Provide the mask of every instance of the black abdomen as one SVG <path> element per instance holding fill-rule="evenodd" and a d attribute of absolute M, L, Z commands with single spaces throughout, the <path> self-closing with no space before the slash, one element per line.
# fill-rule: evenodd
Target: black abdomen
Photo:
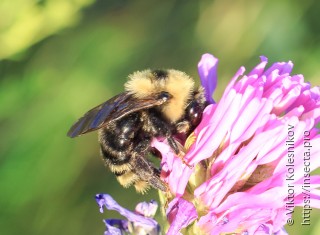
<path fill-rule="evenodd" d="M 133 113 L 118 120 L 99 130 L 99 137 L 102 157 L 105 163 L 116 176 L 121 185 L 127 187 L 133 184 L 138 192 L 144 192 L 150 184 L 156 188 L 165 191 L 167 186 L 161 181 L 159 170 L 155 168 L 151 162 L 146 159 L 147 152 L 150 152 L 150 144 L 153 136 L 157 136 L 155 132 L 161 132 L 160 129 L 166 129 L 165 127 L 161 128 L 160 125 L 163 122 L 158 122 L 156 126 L 152 117 L 154 115 L 147 111 Z"/>
<path fill-rule="evenodd" d="M 100 130 L 100 142 L 102 155 L 107 164 L 118 165 L 127 164 L 130 160 L 131 154 L 134 148 L 134 139 L 137 135 L 141 127 L 140 117 L 139 113 L 133 113 L 115 122 Z"/>

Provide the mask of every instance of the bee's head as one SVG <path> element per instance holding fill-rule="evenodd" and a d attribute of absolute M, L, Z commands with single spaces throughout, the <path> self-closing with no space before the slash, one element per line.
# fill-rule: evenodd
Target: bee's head
<path fill-rule="evenodd" d="M 194 88 L 194 81 L 189 76 L 184 73 L 180 71 L 169 69 L 171 70 L 147 70 L 136 72 L 130 75 L 129 76 L 129 81 L 125 85 L 125 90 L 133 95 L 138 99 L 149 97 L 160 97 L 164 98 L 167 96 L 168 101 L 161 106 L 161 111 L 168 120 L 169 121 L 174 123 L 183 117 L 185 110 L 187 102 L 193 94 Z"/>

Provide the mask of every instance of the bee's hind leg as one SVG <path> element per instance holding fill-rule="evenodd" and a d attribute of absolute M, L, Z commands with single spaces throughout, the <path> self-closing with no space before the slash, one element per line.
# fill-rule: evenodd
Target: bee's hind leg
<path fill-rule="evenodd" d="M 135 183 L 135 187 L 137 191 L 142 192 L 142 193 L 147 189 L 148 185 L 150 185 L 154 188 L 165 192 L 168 190 L 168 186 L 160 179 L 160 171 L 154 167 L 152 163 L 146 159 L 143 155 L 137 154 L 134 157 L 135 161 L 131 164 L 135 164 L 132 168 L 134 172 L 139 178 L 141 180 L 139 180 Z"/>
<path fill-rule="evenodd" d="M 175 141 L 173 137 L 167 137 L 167 139 L 168 143 L 175 153 L 181 160 L 183 163 L 184 164 L 190 168 L 192 168 L 192 166 L 187 163 L 184 158 L 185 154 L 185 152 L 184 148 L 179 142 Z"/>

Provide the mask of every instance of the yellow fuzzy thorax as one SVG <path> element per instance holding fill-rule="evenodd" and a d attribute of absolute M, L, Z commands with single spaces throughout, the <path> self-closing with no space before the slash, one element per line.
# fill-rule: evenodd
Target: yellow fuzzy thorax
<path fill-rule="evenodd" d="M 183 72 L 170 69 L 172 70 L 166 70 L 168 76 L 164 79 L 157 79 L 151 70 L 139 71 L 129 75 L 129 81 L 125 85 L 125 90 L 130 93 L 136 98 L 139 99 L 155 95 L 163 91 L 167 92 L 173 97 L 165 104 L 164 104 L 161 111 L 168 120 L 173 123 L 179 120 L 183 116 L 186 104 L 191 95 L 194 90 L 194 81 L 187 75 Z"/>

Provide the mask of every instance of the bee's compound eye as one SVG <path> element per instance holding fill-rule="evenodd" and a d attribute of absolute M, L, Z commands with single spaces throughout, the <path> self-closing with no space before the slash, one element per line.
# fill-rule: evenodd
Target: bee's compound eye
<path fill-rule="evenodd" d="M 161 93 L 160 91 L 159 98 L 160 99 L 162 99 L 167 100 L 171 98 L 172 98 L 172 96 L 169 92 L 163 91 Z"/>
<path fill-rule="evenodd" d="M 186 114 L 192 126 L 196 126 L 200 123 L 202 116 L 203 108 L 202 104 L 201 106 L 198 102 L 195 101 L 193 101 L 187 106 L 186 113 Z"/>

